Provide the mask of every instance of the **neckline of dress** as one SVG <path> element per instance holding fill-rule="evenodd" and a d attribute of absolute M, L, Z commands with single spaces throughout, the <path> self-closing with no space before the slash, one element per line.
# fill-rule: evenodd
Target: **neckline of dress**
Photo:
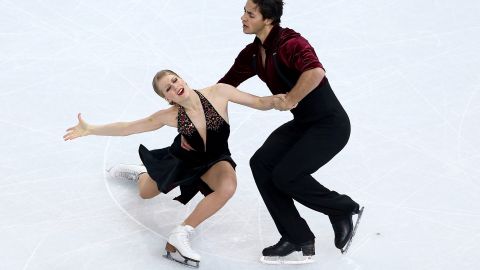
<path fill-rule="evenodd" d="M 202 137 L 197 127 L 191 119 L 187 113 L 184 107 L 179 105 L 188 120 L 192 125 L 194 129 L 198 134 L 201 139 L 203 145 L 203 149 L 206 153 L 207 148 L 208 138 L 208 125 L 206 111 L 207 106 L 211 107 L 211 108 L 222 120 L 228 127 L 229 123 L 222 117 L 211 103 L 200 91 L 193 89 L 199 98 L 202 107 L 205 124 L 205 138 Z"/>

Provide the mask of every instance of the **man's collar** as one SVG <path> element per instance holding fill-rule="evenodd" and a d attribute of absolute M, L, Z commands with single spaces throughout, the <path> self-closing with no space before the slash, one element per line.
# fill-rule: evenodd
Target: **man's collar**
<path fill-rule="evenodd" d="M 277 45 L 277 39 L 282 28 L 281 28 L 279 24 L 277 24 L 273 26 L 273 27 L 270 31 L 270 32 L 266 38 L 264 43 L 262 45 L 260 40 L 257 36 L 254 41 L 254 42 L 258 44 L 260 44 L 267 50 L 274 50 L 276 45 Z"/>

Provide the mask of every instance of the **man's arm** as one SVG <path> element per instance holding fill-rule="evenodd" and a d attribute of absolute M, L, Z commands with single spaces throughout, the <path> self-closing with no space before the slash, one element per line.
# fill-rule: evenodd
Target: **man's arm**
<path fill-rule="evenodd" d="M 239 53 L 234 63 L 230 69 L 225 75 L 225 76 L 218 81 L 218 83 L 223 83 L 231 85 L 234 87 L 236 87 L 244 81 L 253 76 L 256 75 L 255 71 L 252 65 L 253 57 L 255 50 L 254 44 L 249 44 Z"/>
<path fill-rule="evenodd" d="M 303 72 L 300 76 L 296 84 L 286 96 L 285 102 L 287 107 L 292 107 L 297 104 L 314 89 L 318 86 L 323 79 L 325 75 L 325 71 L 321 68 L 317 67 L 318 68 L 311 69 Z"/>
<path fill-rule="evenodd" d="M 314 89 L 318 86 L 325 76 L 325 71 L 316 54 L 314 49 L 305 38 L 301 36 L 297 36 L 297 37 L 289 39 L 280 45 L 279 50 L 279 55 L 282 62 L 290 68 L 296 70 L 300 75 L 296 83 L 287 95 L 286 99 L 287 107 L 298 103 Z"/>

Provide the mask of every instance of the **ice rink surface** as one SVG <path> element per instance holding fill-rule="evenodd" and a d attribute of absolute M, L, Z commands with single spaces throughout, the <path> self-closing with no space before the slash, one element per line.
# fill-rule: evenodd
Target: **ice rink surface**
<path fill-rule="evenodd" d="M 345 149 L 314 175 L 325 186 L 350 196 L 367 208 L 349 254 L 343 255 L 333 246 L 333 231 L 326 216 L 299 205 L 299 209 L 316 235 L 316 263 L 303 266 L 266 266 L 258 261 L 262 248 L 275 243 L 279 236 L 257 190 L 248 164 L 249 159 L 271 131 L 292 117 L 289 112 L 257 111 L 235 105 L 230 105 L 230 149 L 237 164 L 238 188 L 236 194 L 221 211 L 198 228 L 192 245 L 202 256 L 201 269 L 364 269 L 368 270 L 403 269 L 478 269 L 480 262 L 480 27 L 480 2 L 439 0 L 367 1 L 289 1 L 285 5 L 282 26 L 295 29 L 310 41 L 326 69 L 331 85 L 350 116 L 352 127 L 351 139 Z M 246 1 L 92 1 L 26 1 L 0 0 L 0 269 L 69 269 L 185 269 L 161 257 L 168 232 L 183 220 L 201 198 L 197 195 L 187 207 L 171 200 L 178 191 L 146 201 L 140 198 L 134 186 L 107 178 L 103 169 L 117 163 L 140 163 L 136 148 L 141 143 L 152 149 L 169 146 L 177 131 L 170 128 L 128 137 L 88 137 L 68 142 L 62 140 L 65 129 L 76 124 L 76 114 L 80 111 L 88 122 L 95 124 L 138 119 L 169 106 L 151 90 L 151 79 L 158 70 L 167 68 L 177 71 L 194 89 L 214 84 L 230 67 L 239 51 L 255 37 L 242 34 L 240 17 Z M 269 91 L 257 77 L 241 84 L 240 89 L 259 95 L 268 95 Z"/>

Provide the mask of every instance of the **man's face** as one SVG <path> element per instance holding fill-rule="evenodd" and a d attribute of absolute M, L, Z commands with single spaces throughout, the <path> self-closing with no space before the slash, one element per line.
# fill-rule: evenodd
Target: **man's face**
<path fill-rule="evenodd" d="M 257 34 L 263 31 L 265 26 L 267 25 L 267 21 L 270 21 L 268 20 L 264 20 L 262 15 L 257 5 L 250 0 L 248 0 L 244 8 L 244 13 L 241 17 L 242 22 L 243 26 L 243 32 L 246 34 Z"/>

